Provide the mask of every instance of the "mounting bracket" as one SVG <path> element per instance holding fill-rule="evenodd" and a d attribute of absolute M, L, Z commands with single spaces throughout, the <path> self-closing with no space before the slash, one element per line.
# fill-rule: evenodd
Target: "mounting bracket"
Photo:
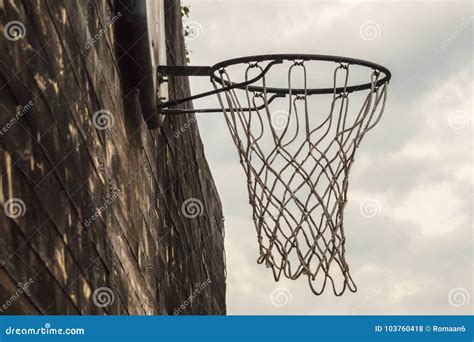
<path fill-rule="evenodd" d="M 197 109 L 169 109 L 169 107 L 175 106 L 183 103 L 234 89 L 243 89 L 262 78 L 270 69 L 275 64 L 283 63 L 280 59 L 271 62 L 255 77 L 246 81 L 237 83 L 226 81 L 215 76 L 215 72 L 222 73 L 224 70 L 217 65 L 212 67 L 208 66 L 179 66 L 157 65 L 157 77 L 159 84 L 168 81 L 167 76 L 182 76 L 186 77 L 197 76 L 206 76 L 210 77 L 211 81 L 223 84 L 222 88 L 202 93 L 179 99 L 175 99 L 160 103 L 158 107 L 161 115 L 175 114 L 206 113 L 220 113 L 224 110 L 221 108 Z M 267 104 L 271 103 L 275 98 L 285 96 L 285 94 L 273 94 L 268 100 Z M 266 105 L 262 105 L 256 108 L 243 108 L 244 112 L 263 108 Z M 257 92 L 259 87 L 248 87 L 250 89 L 254 88 Z"/>

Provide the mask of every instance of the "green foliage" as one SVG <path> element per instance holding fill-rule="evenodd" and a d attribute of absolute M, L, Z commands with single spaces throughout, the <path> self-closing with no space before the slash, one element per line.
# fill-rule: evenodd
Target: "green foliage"
<path fill-rule="evenodd" d="M 184 17 L 189 17 L 190 7 L 185 5 L 181 5 L 181 16 Z"/>
<path fill-rule="evenodd" d="M 190 7 L 185 5 L 181 5 L 181 17 L 184 18 L 184 17 L 189 18 L 190 8 Z M 188 65 L 190 62 L 190 52 L 188 49 L 187 45 L 186 44 L 185 51 L 185 60 Z M 190 26 L 185 26 L 183 32 L 183 34 L 185 38 L 189 36 L 191 32 L 191 29 L 188 27 Z"/>
<path fill-rule="evenodd" d="M 189 64 L 190 62 L 190 52 L 187 48 L 186 46 L 185 53 L 186 54 L 185 59 L 186 63 Z"/>
<path fill-rule="evenodd" d="M 190 27 L 189 26 L 185 26 L 184 29 L 184 36 L 185 38 L 189 36 L 190 35 L 192 31 Z"/>

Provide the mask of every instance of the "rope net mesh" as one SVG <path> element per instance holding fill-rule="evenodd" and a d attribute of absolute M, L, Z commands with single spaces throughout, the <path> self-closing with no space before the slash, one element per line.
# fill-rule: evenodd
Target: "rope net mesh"
<path fill-rule="evenodd" d="M 351 65 L 336 63 L 332 78 L 334 90 L 342 85 L 343 91 L 325 95 L 308 95 L 307 85 L 310 73 L 306 61 L 286 61 L 288 94 L 275 96 L 267 92 L 268 72 L 260 81 L 263 92 L 250 91 L 248 86 L 244 89 L 229 89 L 218 95 L 230 133 L 235 144 L 247 179 L 248 192 L 258 239 L 260 256 L 257 261 L 271 268 L 276 282 L 283 276 L 293 280 L 305 275 L 313 294 L 320 295 L 329 285 L 336 296 L 342 295 L 346 289 L 354 292 L 358 289 L 351 277 L 345 257 L 345 237 L 343 225 L 343 214 L 347 201 L 348 179 L 355 152 L 365 134 L 378 123 L 383 111 L 387 94 L 387 82 L 378 88 L 379 73 L 370 69 L 367 76 L 370 80 L 371 89 L 358 92 L 359 102 L 355 111 L 349 109 L 349 101 L 353 94 L 345 91 L 348 84 Z M 212 81 L 215 89 L 222 89 L 232 80 L 226 68 L 219 70 L 222 82 Z M 263 72 L 261 62 L 245 64 L 245 81 L 250 80 L 252 71 Z M 297 82 L 299 91 L 293 91 Z"/>

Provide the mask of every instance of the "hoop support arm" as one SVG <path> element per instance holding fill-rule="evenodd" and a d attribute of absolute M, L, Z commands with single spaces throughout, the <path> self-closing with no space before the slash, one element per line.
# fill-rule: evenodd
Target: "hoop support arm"
<path fill-rule="evenodd" d="M 157 70 L 158 76 L 203 76 L 211 76 L 212 70 L 210 66 L 186 66 L 164 65 L 158 65 Z"/>
<path fill-rule="evenodd" d="M 205 97 L 210 96 L 226 91 L 232 90 L 232 89 L 245 87 L 255 82 L 264 77 L 264 76 L 274 64 L 282 63 L 281 59 L 269 63 L 259 75 L 249 80 L 238 83 L 228 82 L 224 81 L 225 87 L 218 89 L 198 94 L 184 98 L 171 100 L 164 102 L 159 105 L 159 109 L 162 114 L 167 114 L 164 110 L 169 107 L 178 105 L 186 102 Z M 214 69 L 212 67 L 202 66 L 170 66 L 158 65 L 157 70 L 159 83 L 168 81 L 162 78 L 164 76 L 211 76 Z M 219 112 L 223 109 L 219 109 L 206 109 L 202 110 L 196 109 L 189 110 L 188 112 L 182 109 L 177 109 L 167 113 L 169 114 L 185 114 L 195 112 Z"/>
<path fill-rule="evenodd" d="M 167 115 L 191 114 L 194 113 L 222 113 L 223 109 L 221 108 L 211 108 L 207 109 L 162 109 L 160 114 Z M 286 95 L 279 94 L 275 94 L 268 98 L 267 105 L 273 102 L 274 99 L 277 98 L 283 97 Z M 265 108 L 265 103 L 255 108 L 242 108 L 242 111 L 249 111 L 260 110 L 264 108 Z M 229 108 L 225 108 L 225 111 L 231 111 L 231 109 Z"/>

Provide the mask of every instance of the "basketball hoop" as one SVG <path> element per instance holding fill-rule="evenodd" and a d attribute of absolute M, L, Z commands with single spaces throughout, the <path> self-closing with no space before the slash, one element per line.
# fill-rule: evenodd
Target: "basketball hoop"
<path fill-rule="evenodd" d="M 249 199 L 252 208 L 260 254 L 257 261 L 271 269 L 277 282 L 282 276 L 294 280 L 305 275 L 313 294 L 320 295 L 329 285 L 336 296 L 342 295 L 346 289 L 355 292 L 357 288 L 351 277 L 345 257 L 345 237 L 342 216 L 347 202 L 348 179 L 356 151 L 366 133 L 378 123 L 384 110 L 390 73 L 388 69 L 367 61 L 343 57 L 316 55 L 292 55 L 267 55 L 238 58 L 219 63 L 212 67 L 194 67 L 158 66 L 158 76 L 209 76 L 215 90 L 182 99 L 168 101 L 161 105 L 161 114 L 179 114 L 195 112 L 223 112 L 230 133 L 239 155 L 241 164 L 246 174 Z M 170 109 L 171 106 L 217 93 L 220 109 Z M 321 87 L 308 87 L 308 84 L 322 84 Z M 283 82 L 286 87 L 278 87 L 273 84 Z"/>

